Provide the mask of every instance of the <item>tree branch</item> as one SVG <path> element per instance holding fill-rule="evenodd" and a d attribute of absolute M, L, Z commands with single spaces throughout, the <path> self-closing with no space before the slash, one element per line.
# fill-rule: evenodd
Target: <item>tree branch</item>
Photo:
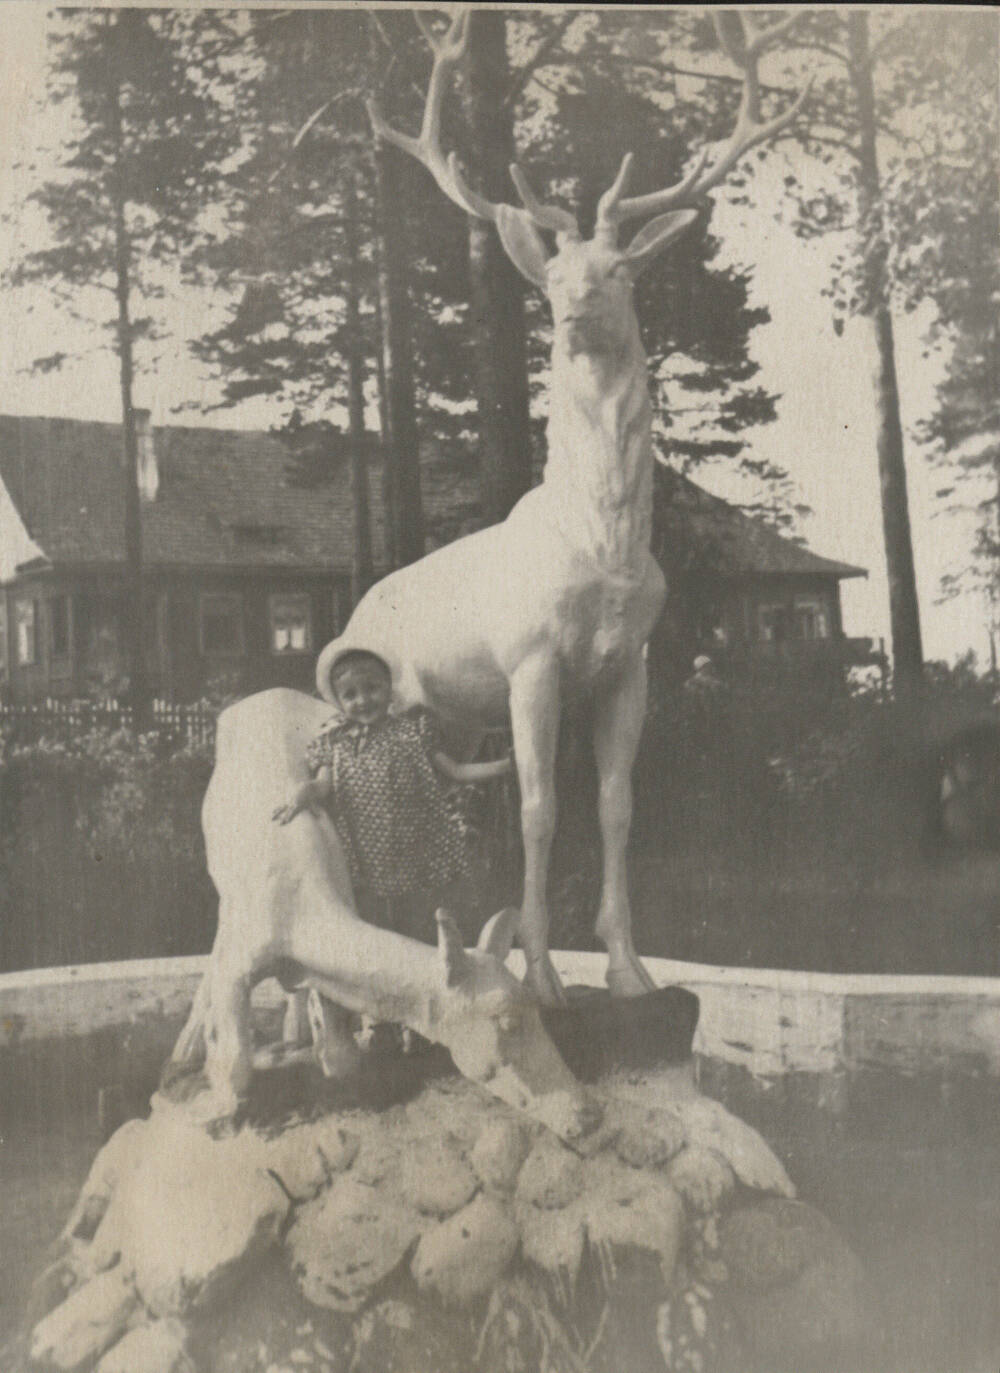
<path fill-rule="evenodd" d="M 382 40 L 391 55 L 391 62 L 390 67 L 401 60 L 400 52 L 395 46 L 375 10 L 368 10 L 369 18 Z M 410 90 L 418 97 L 422 106 L 425 98 L 425 92 L 420 89 L 415 80 L 411 77 L 408 82 Z"/>
<path fill-rule="evenodd" d="M 869 66 L 872 67 L 881 55 L 887 43 L 903 31 L 906 25 L 905 19 L 885 32 L 869 49 Z"/>
<path fill-rule="evenodd" d="M 818 40 L 812 40 L 808 36 L 804 36 L 797 41 L 793 41 L 789 46 L 812 51 L 816 51 L 824 54 L 843 64 L 845 67 L 849 66 L 849 59 L 847 53 Z"/>
<path fill-rule="evenodd" d="M 245 33 L 236 36 L 231 39 L 219 41 L 215 46 L 207 46 L 202 51 L 202 55 L 206 60 L 213 61 L 220 57 L 226 56 L 241 49 L 249 42 L 256 41 L 261 29 L 293 18 L 298 11 L 294 10 L 282 10 L 259 22 L 255 29 L 247 29 Z"/>
<path fill-rule="evenodd" d="M 570 11 L 541 42 L 529 61 L 514 75 L 503 101 L 503 108 L 510 109 L 536 72 L 563 37 L 577 16 L 577 11 Z"/>
<path fill-rule="evenodd" d="M 692 70 L 681 68 L 672 63 L 661 66 L 648 62 L 637 62 L 632 58 L 616 54 L 608 54 L 602 60 L 621 65 L 626 65 L 632 70 L 643 70 L 658 75 L 662 74 L 699 80 L 716 82 L 741 87 L 743 83 L 743 77 L 729 73 Z M 794 90 L 782 86 L 760 83 L 758 88 L 763 92 L 787 97 L 795 94 Z M 575 55 L 567 55 L 566 63 L 586 69 L 583 58 Z"/>
<path fill-rule="evenodd" d="M 802 142 L 812 142 L 835 147 L 856 154 L 856 149 L 849 141 L 815 133 L 811 131 L 807 131 L 801 135 Z"/>
<path fill-rule="evenodd" d="M 536 73 L 532 73 L 526 85 L 533 81 L 544 90 L 548 93 L 556 97 L 565 93 L 548 83 L 542 80 L 540 76 Z"/>

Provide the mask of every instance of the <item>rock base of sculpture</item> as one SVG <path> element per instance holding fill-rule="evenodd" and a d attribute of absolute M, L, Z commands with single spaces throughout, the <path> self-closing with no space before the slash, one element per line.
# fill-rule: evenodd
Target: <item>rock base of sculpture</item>
<path fill-rule="evenodd" d="M 315 1068 L 264 1072 L 243 1124 L 212 1132 L 197 1123 L 189 1078 L 184 1101 L 159 1092 L 149 1119 L 124 1124 L 98 1155 L 50 1267 L 37 1282 L 30 1323 L 7 1373 L 56 1368 L 116 1373 L 261 1373 L 295 1369 L 360 1373 L 657 1373 L 863 1368 L 844 1360 L 865 1341 L 863 1274 L 831 1222 L 799 1200 L 780 1163 L 757 1133 L 694 1088 L 690 1068 L 631 1069 L 602 1078 L 596 1089 L 606 1104 L 606 1122 L 582 1154 L 458 1076 L 433 1077 L 430 1064 L 386 1054 L 366 1086 L 324 1082 Z"/>

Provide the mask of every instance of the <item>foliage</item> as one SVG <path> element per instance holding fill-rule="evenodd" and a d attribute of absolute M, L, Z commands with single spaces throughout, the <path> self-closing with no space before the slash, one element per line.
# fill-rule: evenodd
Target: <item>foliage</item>
<path fill-rule="evenodd" d="M 917 437 L 930 447 L 943 472 L 939 498 L 953 509 L 973 508 L 977 516 L 977 535 L 969 565 L 943 584 L 947 595 L 970 589 L 984 589 L 993 607 L 994 628 L 1000 577 L 1000 516 L 998 512 L 1000 460 L 1000 253 L 1000 185 L 996 172 L 996 150 L 1000 136 L 1000 101 L 995 90 L 1000 24 L 995 12 L 964 14 L 962 22 L 937 25 L 934 96 L 940 118 L 919 125 L 919 144 L 892 187 L 894 274 L 907 309 L 932 301 L 935 313 L 926 343 L 945 358 L 944 376 L 937 386 L 934 409 L 920 424 Z"/>
<path fill-rule="evenodd" d="M 879 303 L 907 311 L 934 308 L 926 343 L 947 359 L 932 414 L 922 417 L 914 434 L 947 469 L 939 498 L 957 508 L 986 489 L 970 566 L 944 582 L 947 595 L 984 584 L 995 593 L 997 551 L 996 465 L 998 458 L 1000 359 L 996 322 L 1000 285 L 1000 262 L 996 250 L 1000 225 L 1000 191 L 995 170 L 999 112 L 995 75 L 1000 25 L 993 11 L 884 8 L 870 13 L 874 101 L 871 162 L 877 167 L 875 184 L 866 182 L 863 120 L 848 34 L 849 20 L 841 12 L 816 10 L 801 15 L 794 36 L 819 71 L 808 124 L 801 132 L 807 147 L 824 165 L 823 176 L 788 174 L 785 185 L 794 203 L 794 226 L 806 238 L 834 233 L 840 243 L 827 291 L 838 333 L 848 315 L 871 312 Z"/>
<path fill-rule="evenodd" d="M 371 139 L 363 98 L 373 87 L 370 71 L 373 17 L 357 10 L 284 12 L 278 24 L 270 14 L 251 15 L 247 60 L 234 96 L 242 133 L 242 150 L 219 187 L 226 206 L 226 232 L 204 253 L 204 266 L 223 288 L 242 289 L 242 296 L 225 325 L 195 343 L 195 352 L 223 373 L 225 403 L 235 403 L 251 395 L 269 394 L 307 414 L 346 406 L 346 276 L 354 272 L 363 300 L 361 326 L 370 382 L 374 382 L 378 331 Z M 431 298 L 437 328 L 419 327 L 416 351 L 424 391 L 434 397 L 458 398 L 454 370 L 441 365 L 442 335 L 448 335 L 447 309 L 456 305 L 454 280 L 462 275 L 423 261 L 423 242 L 414 245 L 413 273 L 416 291 Z M 407 222 L 425 224 L 427 237 L 451 262 L 462 253 L 462 220 L 446 210 L 419 168 L 406 166 L 402 173 Z M 346 253 L 344 167 L 349 163 L 362 173 L 360 208 L 362 248 L 360 259 Z M 404 55 L 417 49 L 408 15 L 384 15 L 377 23 Z"/>
<path fill-rule="evenodd" d="M 211 771 L 211 747 L 178 743 L 166 736 L 103 728 L 66 738 L 48 738 L 27 746 L 0 742 L 0 806 L 3 838 L 0 861 L 6 904 L 0 960 L 5 968 L 205 951 L 210 943 L 213 926 L 213 902 L 199 826 L 200 803 Z"/>
<path fill-rule="evenodd" d="M 80 10 L 54 11 L 47 97 L 54 104 L 70 103 L 75 115 L 70 138 L 57 150 L 58 174 L 37 186 L 30 198 L 44 210 L 52 241 L 27 252 L 11 273 L 11 286 L 44 283 L 77 315 L 88 307 L 94 289 L 113 297 L 118 289 L 123 248 L 132 283 L 147 309 L 132 320 L 132 340 L 153 340 L 161 333 L 154 303 L 166 293 L 161 270 L 179 268 L 183 276 L 194 274 L 193 248 L 206 232 L 200 216 L 217 168 L 232 151 L 235 128 L 221 116 L 227 78 L 213 52 L 219 22 L 208 12 L 169 10 Z M 117 233 L 116 206 L 124 204 L 123 234 Z M 41 362 L 46 370 L 65 359 L 55 355 Z M 111 316 L 96 321 L 107 328 L 114 326 Z"/>
<path fill-rule="evenodd" d="M 635 771 L 630 877 L 637 946 L 645 953 L 704 962 L 868 972 L 981 972 L 997 967 L 994 894 L 1000 861 L 948 847 L 939 829 L 940 756 L 948 740 L 971 725 L 997 720 L 996 680 L 977 673 L 971 659 L 954 667 L 929 663 L 924 696 L 917 712 L 870 683 L 845 692 L 805 692 L 798 677 L 776 677 L 766 682 L 730 681 L 713 691 L 660 685 L 652 699 Z M 586 720 L 574 723 L 572 747 L 562 748 L 559 823 L 552 861 L 553 944 L 591 949 L 601 876 L 596 814 L 597 785 Z"/>
<path fill-rule="evenodd" d="M 284 14 L 280 23 L 253 19 L 249 38 L 252 55 L 235 98 L 243 134 L 242 155 L 223 181 L 228 233 L 203 259 L 222 287 L 243 289 L 242 299 L 225 325 L 197 343 L 196 351 L 223 374 L 228 402 L 264 393 L 304 415 L 329 413 L 346 402 L 344 273 L 357 268 L 370 403 L 375 393 L 377 336 L 376 263 L 367 249 L 355 265 L 345 262 L 340 171 L 346 157 L 362 170 L 361 215 L 370 242 L 373 228 L 370 136 L 361 97 L 381 85 L 385 114 L 396 127 L 413 130 L 418 125 L 429 56 L 409 12 L 299 11 Z M 507 19 L 513 70 L 511 98 L 520 159 L 544 194 L 579 202 L 583 226 L 626 149 L 636 151 L 636 191 L 676 178 L 695 146 L 726 133 L 733 115 L 729 89 L 673 87 L 664 70 L 689 21 L 670 14 L 621 17 L 594 13 L 555 25 L 548 16 L 520 13 Z M 755 382 L 756 365 L 748 357 L 750 334 L 768 315 L 747 305 L 748 275 L 712 264 L 718 249 L 706 220 L 639 282 L 637 304 L 656 382 L 657 429 L 669 458 L 684 469 L 711 458 L 741 462 L 758 485 L 778 489 L 784 473 L 748 463 L 745 433 L 774 418 L 774 399 Z M 425 464 L 437 461 L 431 453 L 463 447 L 465 474 L 474 473 L 475 414 L 469 399 L 468 224 L 418 164 L 400 155 L 398 168 L 410 237 L 410 284 L 414 305 L 414 351 Z M 529 378 L 540 458 L 550 325 L 539 293 L 527 298 Z M 445 105 L 443 141 L 467 162 L 469 136 L 455 98 Z M 674 97 L 664 109 L 664 86 Z"/>

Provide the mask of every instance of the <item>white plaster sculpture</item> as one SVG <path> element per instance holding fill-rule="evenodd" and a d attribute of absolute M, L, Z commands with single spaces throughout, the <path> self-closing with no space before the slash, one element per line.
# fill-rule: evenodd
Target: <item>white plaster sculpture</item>
<path fill-rule="evenodd" d="M 371 106 L 374 130 L 427 166 L 446 195 L 469 213 L 495 223 L 506 251 L 520 271 L 547 294 L 554 319 L 547 462 L 543 484 L 525 495 L 504 522 L 452 543 L 381 581 L 360 602 L 342 636 L 323 650 L 316 669 L 319 691 L 330 701 L 329 667 L 337 653 L 350 646 L 371 647 L 390 663 L 400 705 L 426 704 L 439 715 L 454 744 L 470 746 L 485 727 L 511 720 L 520 789 L 525 872 L 519 934 L 528 962 L 528 983 L 544 1004 L 563 1001 L 563 991 L 548 954 L 547 871 L 555 822 L 554 765 L 561 706 L 577 697 L 592 698 L 604 869 L 596 932 L 608 949 L 607 985 L 617 995 L 640 995 L 654 986 L 633 949 L 625 857 L 631 814 L 631 774 L 646 708 L 645 646 L 664 602 L 664 579 L 650 552 L 653 454 L 647 368 L 632 299 L 632 281 L 648 262 L 696 220 L 698 199 L 727 174 L 748 149 L 777 134 L 796 117 L 807 91 L 778 118 L 762 123 L 757 62 L 762 51 L 794 21 L 785 20 L 749 39 L 738 14 L 716 15 L 720 43 L 743 72 L 743 96 L 735 129 L 711 167 L 706 154 L 680 185 L 625 199 L 631 154 L 599 202 L 593 238 L 584 242 L 570 212 L 538 202 L 516 165 L 510 171 L 525 208 L 491 203 L 467 186 L 454 155 L 446 156 L 440 145 L 441 105 L 450 74 L 466 53 L 469 11 L 461 10 L 441 37 L 416 13 L 435 56 L 420 136 L 413 139 L 390 128 Z M 653 216 L 624 248 L 617 245 L 619 226 L 631 218 Z M 555 252 L 548 251 L 541 232 L 555 234 Z"/>
<path fill-rule="evenodd" d="M 379 1021 L 396 1021 L 447 1047 L 461 1073 L 568 1139 L 580 1138 L 596 1128 L 602 1112 L 571 1074 L 543 1028 L 535 999 L 502 964 L 509 950 L 516 912 L 502 912 L 489 923 L 476 950 L 464 950 L 455 922 L 439 912 L 439 949 L 367 923 L 356 914 L 347 863 L 329 815 L 304 811 L 286 826 L 273 823 L 272 813 L 307 777 L 306 745 L 330 716 L 326 704 L 290 689 L 273 689 L 247 698 L 222 712 L 218 720 L 216 762 L 202 811 L 208 868 L 220 897 L 218 928 L 210 963 L 171 1059 L 174 1064 L 191 1064 L 204 1056 L 210 1092 L 201 1108 L 213 1116 L 230 1116 L 249 1086 L 253 1066 L 249 997 L 256 982 L 277 975 L 288 988 L 307 987 L 320 994 L 311 998 L 312 1024 L 324 1069 L 331 1075 L 354 1068 L 359 1052 L 350 1032 L 350 1012 L 362 1012 Z"/>

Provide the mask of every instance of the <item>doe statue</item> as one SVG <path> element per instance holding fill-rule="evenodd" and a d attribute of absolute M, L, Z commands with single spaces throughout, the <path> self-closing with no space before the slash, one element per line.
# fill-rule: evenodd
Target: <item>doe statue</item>
<path fill-rule="evenodd" d="M 218 931 L 209 964 L 170 1063 L 187 1067 L 204 1057 L 211 1114 L 231 1115 L 248 1088 L 253 1065 L 249 998 L 254 984 L 275 975 L 287 989 L 311 988 L 310 1017 L 322 1065 L 330 1076 L 351 1070 L 359 1052 L 351 1031 L 351 1012 L 399 1023 L 448 1048 L 459 1070 L 501 1099 L 543 1123 L 567 1140 L 586 1136 L 599 1124 L 600 1111 L 566 1066 L 543 1027 L 535 999 L 502 964 L 509 950 L 515 912 L 502 912 L 487 924 L 476 950 L 465 950 L 456 924 L 439 911 L 439 949 L 365 922 L 357 913 L 346 858 L 331 819 L 325 812 L 303 814 L 287 827 L 272 823 L 273 807 L 307 776 L 306 745 L 330 714 L 325 704 L 298 692 L 279 688 L 250 696 L 219 715 L 215 765 L 202 810 L 208 868 L 220 897 Z"/>
<path fill-rule="evenodd" d="M 343 634 L 322 651 L 316 668 L 319 691 L 333 701 L 328 671 L 338 654 L 351 645 L 373 649 L 390 664 L 401 706 L 425 704 L 439 716 L 455 742 L 471 746 L 480 732 L 510 718 L 520 790 L 525 873 L 518 934 L 527 958 L 527 983 L 544 1004 L 560 1003 L 565 997 L 548 952 L 547 874 L 555 821 L 554 765 L 561 709 L 580 697 L 593 701 L 604 875 L 595 931 L 608 949 L 607 983 L 614 995 L 639 996 L 654 987 L 633 946 L 625 858 L 631 815 L 631 774 L 647 705 L 645 647 L 665 600 L 664 578 L 651 552 L 653 456 L 648 371 L 631 294 L 636 275 L 697 219 L 697 202 L 752 148 L 792 123 L 808 91 L 775 119 L 761 121 L 758 57 L 792 18 L 749 37 L 735 12 L 714 16 L 721 46 L 743 72 L 742 101 L 733 133 L 712 162 L 706 152 L 680 184 L 645 195 L 625 196 L 633 158 L 626 156 L 614 182 L 598 202 L 593 238 L 584 241 L 570 212 L 538 201 L 517 165 L 510 170 L 524 208 L 489 201 L 467 185 L 454 154 L 446 155 L 440 143 L 441 108 L 448 80 L 468 46 L 469 13 L 463 9 L 438 36 L 420 12 L 416 17 L 435 55 L 419 138 L 397 132 L 370 106 L 375 132 L 424 163 L 448 198 L 472 215 L 493 222 L 515 266 L 549 297 L 554 323 L 547 461 L 543 483 L 523 497 L 504 522 L 453 542 L 379 582 L 360 602 Z M 621 224 L 642 217 L 648 220 L 624 247 L 617 242 Z M 554 234 L 554 252 L 546 248 L 544 233 Z"/>

